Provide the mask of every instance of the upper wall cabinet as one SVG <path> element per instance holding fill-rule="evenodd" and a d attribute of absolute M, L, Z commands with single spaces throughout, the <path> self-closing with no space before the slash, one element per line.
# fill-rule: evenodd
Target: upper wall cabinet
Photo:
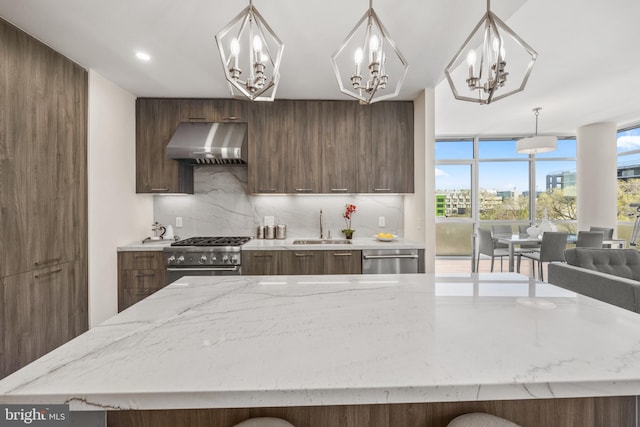
<path fill-rule="evenodd" d="M 137 193 L 193 193 L 193 170 L 191 166 L 166 158 L 165 149 L 179 122 L 219 122 L 230 121 L 247 122 L 249 131 L 248 176 L 248 189 L 251 194 L 358 193 L 410 193 L 414 191 L 413 174 L 413 102 L 387 102 L 365 105 L 352 101 L 277 100 L 273 102 L 252 102 L 223 99 L 137 99 Z"/>
<path fill-rule="evenodd" d="M 247 102 L 238 100 L 220 99 L 186 99 L 181 101 L 181 122 L 247 122 L 247 117 L 246 108 Z"/>
<path fill-rule="evenodd" d="M 414 138 L 413 103 L 409 101 L 399 101 L 397 102 L 380 102 L 365 106 L 368 110 L 366 138 L 359 138 L 358 189 L 359 193 L 414 193 Z"/>
<path fill-rule="evenodd" d="M 254 194 L 273 193 L 297 194 L 302 193 L 410 193 L 414 191 L 413 174 L 413 102 L 383 102 L 371 105 L 364 105 L 351 101 L 276 101 L 272 103 L 255 103 L 250 105 L 249 124 L 249 191 Z"/>
<path fill-rule="evenodd" d="M 181 120 L 182 104 L 180 100 L 172 99 L 137 99 L 136 111 L 136 193 L 186 193 L 193 194 L 193 170 L 192 166 L 166 158 L 166 147 Z"/>

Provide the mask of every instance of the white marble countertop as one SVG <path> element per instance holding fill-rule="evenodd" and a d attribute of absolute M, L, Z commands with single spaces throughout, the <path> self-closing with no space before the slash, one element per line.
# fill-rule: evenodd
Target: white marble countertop
<path fill-rule="evenodd" d="M 379 241 L 373 235 L 369 237 L 364 237 L 354 238 L 351 244 L 311 244 L 301 245 L 292 243 L 296 240 L 302 240 L 315 239 L 315 237 L 298 237 L 283 239 L 253 239 L 242 246 L 243 250 L 339 250 L 388 249 L 424 249 L 424 244 L 415 242 L 401 238 L 397 238 L 390 242 Z M 169 246 L 174 240 L 165 240 L 149 243 L 135 242 L 130 244 L 118 247 L 116 251 L 161 251 L 167 246 Z M 334 240 L 344 240 L 335 238 Z"/>
<path fill-rule="evenodd" d="M 635 313 L 512 273 L 496 274 L 431 276 L 427 275 L 273 276 L 190 277 L 179 280 L 1 381 L 0 403 L 69 403 L 72 410 L 111 409 L 212 408 L 487 400 L 580 397 L 640 394 L 640 317 Z"/>

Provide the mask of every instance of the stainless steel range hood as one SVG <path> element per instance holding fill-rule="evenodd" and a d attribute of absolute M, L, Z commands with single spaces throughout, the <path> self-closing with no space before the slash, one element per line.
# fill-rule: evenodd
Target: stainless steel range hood
<path fill-rule="evenodd" d="M 195 122 L 193 123 L 180 123 L 166 148 L 166 154 L 168 158 L 195 164 L 247 164 L 247 123 L 223 123 Z"/>

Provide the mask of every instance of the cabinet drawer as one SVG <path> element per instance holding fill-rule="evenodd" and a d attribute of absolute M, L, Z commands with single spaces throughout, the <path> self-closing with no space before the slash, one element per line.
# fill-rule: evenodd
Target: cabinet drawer
<path fill-rule="evenodd" d="M 324 274 L 362 274 L 362 265 L 361 260 L 362 252 L 358 250 L 342 250 L 338 251 L 334 250 L 324 251 Z"/>
<path fill-rule="evenodd" d="M 119 269 L 126 270 L 138 270 L 164 269 L 165 267 L 164 253 L 161 251 L 147 251 L 143 252 L 135 251 L 130 252 L 119 252 L 118 257 Z"/>
<path fill-rule="evenodd" d="M 124 289 L 121 294 L 118 309 L 119 312 L 124 310 L 134 304 L 155 293 L 159 289 Z"/>
<path fill-rule="evenodd" d="M 125 289 L 139 290 L 144 289 L 156 290 L 165 286 L 164 279 L 164 270 L 157 270 L 145 269 L 143 270 L 122 270 L 122 288 Z"/>

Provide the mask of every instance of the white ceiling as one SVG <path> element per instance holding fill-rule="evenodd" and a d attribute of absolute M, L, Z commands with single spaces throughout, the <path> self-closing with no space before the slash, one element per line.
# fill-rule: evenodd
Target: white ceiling
<path fill-rule="evenodd" d="M 436 134 L 440 136 L 477 134 L 492 135 L 533 133 L 535 123 L 532 108 L 542 107 L 538 133 L 573 134 L 579 126 L 602 121 L 614 121 L 620 126 L 640 121 L 640 47 L 640 0 L 493 0 L 491 10 L 538 52 L 539 56 L 525 91 L 486 106 L 454 100 L 442 71 L 486 10 L 485 0 L 374 0 L 373 7 L 409 63 L 409 73 L 399 99 L 411 100 L 425 87 L 436 87 Z M 121 0 L 99 1 L 75 0 L 0 0 L 0 16 L 89 69 L 93 69 L 135 95 L 146 97 L 230 97 L 213 36 L 247 5 L 249 1 L 193 0 Z M 280 86 L 276 97 L 286 99 L 349 99 L 338 92 L 329 57 L 367 9 L 368 0 L 340 0 L 309 1 L 293 0 L 254 0 L 254 5 L 285 44 Z M 135 50 L 144 50 L 152 55 L 152 60 L 144 64 L 134 57 Z"/>

